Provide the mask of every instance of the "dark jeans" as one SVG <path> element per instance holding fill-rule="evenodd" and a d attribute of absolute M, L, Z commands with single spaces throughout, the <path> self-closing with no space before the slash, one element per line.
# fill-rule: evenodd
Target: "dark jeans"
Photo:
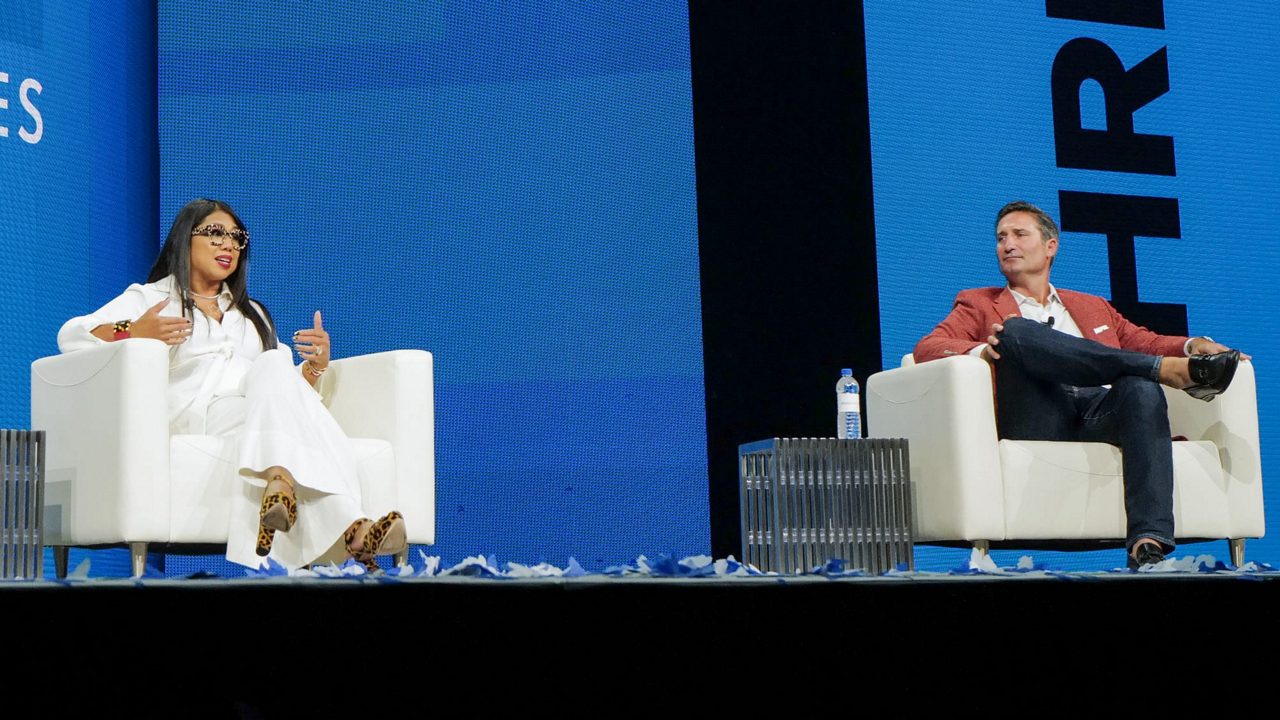
<path fill-rule="evenodd" d="M 1003 439 L 1103 442 L 1119 446 L 1122 452 L 1127 527 L 1126 548 L 1143 538 L 1156 539 L 1169 552 L 1174 548 L 1172 450 L 1166 400 L 1158 380 L 1160 357 L 1111 348 L 1096 342 L 1074 337 L 1032 320 L 1013 318 L 1005 321 L 997 350 L 1002 356 L 995 364 L 998 435 Z"/>

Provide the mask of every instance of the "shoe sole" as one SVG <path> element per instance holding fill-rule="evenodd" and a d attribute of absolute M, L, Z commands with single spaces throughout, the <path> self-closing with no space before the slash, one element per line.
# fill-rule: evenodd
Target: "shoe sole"
<path fill-rule="evenodd" d="M 290 530 L 292 525 L 289 521 L 287 508 L 282 504 L 275 504 L 266 513 L 261 514 L 261 523 L 264 527 L 281 532 L 286 532 Z"/>
<path fill-rule="evenodd" d="M 382 542 L 377 549 L 377 554 L 389 554 L 393 555 L 404 551 L 407 547 L 407 537 L 405 525 L 403 519 L 396 519 L 388 528 Z"/>
<path fill-rule="evenodd" d="M 1199 385 L 1188 388 L 1185 391 L 1193 397 L 1206 402 L 1212 401 L 1215 397 L 1228 389 L 1234 377 L 1239 361 L 1229 366 L 1223 378 L 1218 381 L 1222 388 L 1219 388 L 1208 385 Z"/>

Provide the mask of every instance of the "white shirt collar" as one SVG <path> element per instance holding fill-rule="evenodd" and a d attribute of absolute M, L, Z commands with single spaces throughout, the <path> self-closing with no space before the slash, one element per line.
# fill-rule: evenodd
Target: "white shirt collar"
<path fill-rule="evenodd" d="M 1047 297 L 1047 301 L 1043 307 L 1050 307 L 1056 305 L 1065 307 L 1060 298 L 1055 287 L 1049 283 L 1049 292 Z M 1009 291 L 1019 306 L 1030 303 L 1037 306 L 1041 306 L 1037 301 L 1030 297 L 1024 295 L 1009 287 Z"/>
<path fill-rule="evenodd" d="M 178 298 L 179 294 L 175 285 L 175 279 L 173 275 L 169 275 L 154 283 L 153 286 L 158 290 L 170 294 L 173 298 Z M 219 305 L 224 311 L 230 307 L 233 297 L 228 284 L 224 281 L 218 294 Z"/>

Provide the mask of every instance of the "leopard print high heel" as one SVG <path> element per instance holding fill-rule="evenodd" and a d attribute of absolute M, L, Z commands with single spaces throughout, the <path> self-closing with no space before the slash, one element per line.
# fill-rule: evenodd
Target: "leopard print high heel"
<path fill-rule="evenodd" d="M 347 551 L 355 560 L 364 564 L 367 571 L 372 572 L 380 569 L 376 562 L 376 556 L 383 554 L 396 554 L 404 551 L 407 546 L 407 537 L 403 517 L 398 511 L 391 511 L 375 522 L 367 518 L 361 518 L 354 522 L 344 534 L 344 541 Z M 351 547 L 361 527 L 367 524 L 371 524 L 364 537 L 361 548 L 358 552 Z"/>
<path fill-rule="evenodd" d="M 270 553 L 276 531 L 288 532 L 297 520 L 297 506 L 292 487 L 282 475 L 274 475 L 264 490 L 260 512 L 260 522 L 256 550 L 257 556 L 266 556 Z M 271 484 L 277 482 L 284 484 L 288 490 L 272 493 L 267 492 Z"/>

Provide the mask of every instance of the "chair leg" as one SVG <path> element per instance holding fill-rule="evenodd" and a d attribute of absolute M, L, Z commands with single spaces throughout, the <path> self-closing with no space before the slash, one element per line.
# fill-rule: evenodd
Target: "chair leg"
<path fill-rule="evenodd" d="M 147 542 L 129 542 L 131 560 L 132 578 L 141 578 L 145 572 L 147 553 Z"/>
<path fill-rule="evenodd" d="M 1244 564 L 1244 555 L 1245 539 L 1242 538 L 1238 539 L 1228 539 L 1230 551 L 1231 564 L 1238 568 Z"/>
<path fill-rule="evenodd" d="M 981 556 L 986 557 L 989 553 L 989 548 L 990 544 L 989 541 L 983 540 L 974 540 L 973 545 L 974 549 L 978 550 Z"/>
<path fill-rule="evenodd" d="M 409 564 L 409 550 L 407 546 L 404 551 L 394 554 L 394 566 L 398 568 Z"/>
<path fill-rule="evenodd" d="M 66 579 L 68 572 L 70 546 L 53 546 L 53 553 L 55 569 L 55 574 L 58 579 Z"/>

